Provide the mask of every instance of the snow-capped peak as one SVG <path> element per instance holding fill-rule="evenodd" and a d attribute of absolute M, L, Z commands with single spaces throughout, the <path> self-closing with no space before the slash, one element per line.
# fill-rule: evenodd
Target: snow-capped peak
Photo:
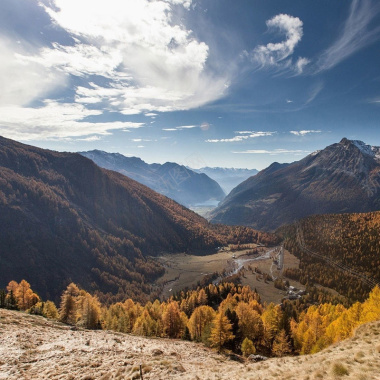
<path fill-rule="evenodd" d="M 375 156 L 375 154 L 372 148 L 373 148 L 372 146 L 368 145 L 363 142 L 359 140 L 352 140 L 352 143 L 363 153 L 371 156 Z"/>

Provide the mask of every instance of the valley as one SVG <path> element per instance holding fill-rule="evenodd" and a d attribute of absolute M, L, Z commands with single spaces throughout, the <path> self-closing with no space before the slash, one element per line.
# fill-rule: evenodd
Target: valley
<path fill-rule="evenodd" d="M 260 295 L 262 302 L 273 303 L 280 304 L 282 299 L 287 297 L 287 291 L 274 288 L 274 280 L 278 277 L 283 277 L 284 281 L 288 280 L 290 285 L 298 289 L 305 289 L 304 285 L 283 275 L 284 270 L 289 269 L 298 269 L 299 265 L 299 260 L 287 250 L 284 250 L 283 267 L 280 271 L 274 263 L 275 255 L 275 248 L 262 247 L 255 244 L 251 244 L 240 251 L 230 247 L 221 248 L 216 254 L 204 256 L 192 255 L 184 253 L 163 255 L 155 259 L 165 268 L 165 274 L 156 281 L 156 285 L 163 288 L 160 294 L 160 299 L 166 299 L 184 289 L 190 289 L 200 284 L 205 277 L 212 281 L 214 285 L 223 280 L 228 281 L 235 275 L 239 275 L 239 281 L 243 286 L 248 285 L 252 289 L 256 289 Z M 252 249 L 257 249 L 258 254 L 252 254 Z"/>

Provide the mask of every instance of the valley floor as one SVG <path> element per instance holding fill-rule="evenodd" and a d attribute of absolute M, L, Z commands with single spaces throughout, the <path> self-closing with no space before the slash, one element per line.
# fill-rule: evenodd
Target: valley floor
<path fill-rule="evenodd" d="M 0 314 L 0 379 L 14 380 L 27 379 L 87 379 L 140 379 L 139 366 L 142 365 L 144 380 L 151 379 L 159 380 L 180 379 L 185 380 L 196 379 L 200 380 L 213 379 L 253 379 L 257 380 L 276 379 L 334 379 L 339 378 L 361 380 L 380 379 L 380 321 L 360 327 L 353 338 L 313 355 L 272 359 L 259 363 L 240 364 L 201 345 L 183 341 L 164 339 L 152 339 L 124 334 L 104 331 L 73 330 L 68 326 L 44 318 L 1 309 Z"/>

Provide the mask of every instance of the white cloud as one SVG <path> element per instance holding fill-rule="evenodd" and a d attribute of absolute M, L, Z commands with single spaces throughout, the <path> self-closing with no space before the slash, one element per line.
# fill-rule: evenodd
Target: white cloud
<path fill-rule="evenodd" d="M 317 63 L 317 72 L 328 70 L 332 68 L 348 57 L 364 47 L 369 45 L 380 38 L 380 26 L 377 26 L 372 29 L 368 28 L 371 21 L 380 13 L 380 6 L 378 1 L 373 2 L 370 0 L 353 0 L 351 4 L 349 16 L 345 22 L 342 32 L 338 38 L 320 57 Z"/>
<path fill-rule="evenodd" d="M 230 142 L 239 142 L 250 139 L 260 137 L 272 136 L 277 132 L 267 132 L 241 131 L 237 131 L 238 135 L 232 138 L 222 139 L 209 139 L 204 141 L 207 142 L 212 143 L 216 143 L 223 142 L 221 143 Z"/>
<path fill-rule="evenodd" d="M 321 133 L 321 130 L 301 130 L 299 131 L 290 131 L 291 134 L 298 136 L 304 136 L 308 134 L 317 133 Z"/>
<path fill-rule="evenodd" d="M 24 140 L 61 138 L 65 136 L 86 136 L 99 130 L 104 133 L 117 128 L 124 128 L 128 125 L 122 122 L 106 123 L 96 123 L 96 117 L 107 111 L 128 115 L 144 114 L 153 118 L 160 112 L 191 109 L 218 99 L 224 95 L 229 84 L 228 70 L 208 66 L 209 46 L 196 38 L 193 32 L 185 27 L 179 14 L 184 17 L 191 10 L 192 0 L 110 0 L 106 2 L 87 0 L 43 0 L 34 2 L 50 16 L 53 24 L 49 27 L 58 31 L 54 36 L 61 38 L 47 45 L 41 40 L 38 45 L 28 47 L 26 41 L 6 41 L 0 37 L 0 103 L 8 106 L 1 109 L 1 129 L 7 136 Z M 40 104 L 50 95 L 56 96 L 56 105 L 48 101 L 43 107 L 31 108 L 30 103 Z M 58 115 L 60 109 L 72 111 L 71 119 L 66 115 Z M 35 125 L 18 115 L 37 121 Z M 91 121 L 83 120 L 86 116 L 92 116 Z M 56 115 L 51 112 L 52 108 L 57 110 Z M 132 128 L 139 123 L 130 123 Z M 74 95 L 68 95 L 73 88 Z M 65 104 L 58 104 L 64 98 Z"/>
<path fill-rule="evenodd" d="M 173 128 L 167 128 L 161 129 L 164 131 L 176 131 L 180 130 L 193 129 L 198 127 L 200 126 L 194 125 L 188 125 L 184 126 L 180 126 Z"/>
<path fill-rule="evenodd" d="M 255 150 L 237 151 L 231 153 L 240 154 L 264 154 L 275 155 L 286 154 L 301 155 L 305 154 L 310 153 L 309 151 L 301 150 L 295 150 L 279 149 L 269 150 L 265 150 L 257 149 L 259 150 Z"/>
<path fill-rule="evenodd" d="M 173 5 L 181 6 L 188 10 L 192 0 L 157 0 L 153 1 L 143 0 L 110 0 L 106 2 L 95 2 L 91 0 L 55 0 L 56 7 L 45 6 L 46 10 L 56 23 L 76 38 L 76 45 L 70 46 L 54 45 L 52 49 L 44 48 L 35 60 L 58 68 L 67 73 L 78 76 L 97 75 L 112 79 L 108 87 L 100 86 L 87 88 L 86 95 L 82 89 L 78 89 L 76 101 L 80 103 L 94 103 L 98 100 L 109 101 L 110 108 L 121 112 L 126 115 L 155 111 L 163 112 L 193 108 L 217 99 L 223 95 L 228 85 L 228 78 L 211 74 L 206 65 L 210 48 L 203 42 L 196 40 L 191 31 L 180 25 L 173 23 Z"/>
<path fill-rule="evenodd" d="M 80 141 L 90 142 L 97 141 L 101 140 L 101 137 L 99 136 L 90 136 L 86 138 L 79 138 L 75 140 Z"/>
<path fill-rule="evenodd" d="M 142 127 L 144 123 L 122 122 L 99 122 L 99 123 L 84 121 L 87 117 L 100 115 L 103 111 L 94 110 L 90 110 L 79 104 L 66 104 L 53 101 L 45 101 L 44 106 L 37 108 L 14 106 L 6 106 L 0 107 L 0 134 L 13 139 L 20 140 L 46 140 L 60 138 L 86 136 L 92 134 L 98 134 L 102 135 L 109 134 L 111 130 Z"/>
<path fill-rule="evenodd" d="M 310 60 L 306 58 L 300 56 L 295 64 L 295 69 L 297 74 L 302 74 L 304 70 L 304 69 L 310 62 Z"/>
<path fill-rule="evenodd" d="M 191 129 L 199 127 L 195 125 L 188 125 L 186 126 L 180 126 L 176 127 L 176 129 L 180 130 L 187 129 Z"/>
<path fill-rule="evenodd" d="M 0 37 L 0 104 L 5 105 L 17 105 L 19 106 L 26 105 L 41 96 L 44 96 L 52 90 L 65 84 L 66 77 L 60 74 L 53 69 L 48 69 L 39 63 L 35 62 L 27 61 L 28 52 L 22 49 L 19 44 L 15 44 L 8 40 Z"/>
<path fill-rule="evenodd" d="M 266 22 L 268 29 L 272 31 L 277 29 L 286 36 L 286 40 L 276 43 L 269 43 L 266 45 L 260 45 L 255 48 L 252 53 L 252 60 L 258 64 L 262 68 L 266 67 L 287 68 L 294 70 L 296 74 L 301 74 L 304 68 L 310 61 L 306 58 L 299 58 L 293 68 L 292 62 L 290 57 L 303 36 L 303 22 L 298 17 L 294 17 L 286 14 L 279 14 Z"/>

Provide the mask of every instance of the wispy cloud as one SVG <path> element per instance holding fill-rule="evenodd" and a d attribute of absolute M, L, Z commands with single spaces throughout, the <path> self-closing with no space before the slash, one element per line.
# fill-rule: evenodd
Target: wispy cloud
<path fill-rule="evenodd" d="M 220 143 L 239 142 L 250 139 L 261 137 L 271 136 L 275 134 L 277 132 L 266 132 L 258 131 L 260 132 L 248 131 L 238 131 L 234 132 L 238 135 L 231 138 L 219 139 L 211 139 L 205 140 L 205 142 L 214 143 Z"/>
<path fill-rule="evenodd" d="M 264 150 L 257 149 L 255 150 L 235 151 L 231 153 L 240 154 L 259 154 L 278 155 L 284 154 L 303 155 L 309 153 L 310 153 L 310 151 L 300 150 L 290 150 L 284 149 Z"/>
<path fill-rule="evenodd" d="M 194 125 L 188 125 L 184 126 L 180 126 L 172 128 L 165 128 L 161 129 L 164 131 L 168 131 L 172 132 L 176 131 L 192 129 L 196 128 L 200 128 L 200 126 Z"/>
<path fill-rule="evenodd" d="M 101 137 L 99 136 L 90 136 L 85 138 L 81 138 L 75 139 L 78 141 L 92 142 L 101 140 Z"/>
<path fill-rule="evenodd" d="M 303 22 L 298 17 L 294 17 L 286 14 L 279 14 L 266 22 L 269 31 L 278 30 L 287 37 L 284 41 L 276 43 L 269 43 L 266 45 L 258 45 L 253 51 L 251 56 L 252 60 L 258 64 L 262 68 L 288 69 L 294 71 L 295 74 L 301 74 L 306 66 L 310 62 L 308 58 L 299 57 L 296 63 L 294 65 L 290 56 L 293 54 L 296 47 L 301 40 L 303 35 Z"/>
<path fill-rule="evenodd" d="M 371 30 L 370 25 L 371 21 L 380 13 L 380 3 L 377 1 L 373 2 L 372 0 L 353 0 L 351 4 L 349 15 L 344 25 L 341 33 L 337 40 L 326 50 L 322 53 L 317 62 L 317 72 L 328 70 L 339 64 L 342 61 L 364 47 L 369 45 L 380 38 L 380 26 L 374 26 Z"/>
<path fill-rule="evenodd" d="M 298 136 L 304 136 L 310 134 L 316 133 L 320 133 L 323 131 L 319 130 L 302 130 L 298 131 L 290 131 L 291 134 Z"/>
<path fill-rule="evenodd" d="M 46 140 L 69 137 L 78 137 L 90 135 L 103 135 L 110 134 L 110 130 L 138 128 L 143 127 L 143 123 L 115 121 L 111 122 L 93 122 L 83 121 L 88 117 L 94 117 L 100 115 L 103 111 L 86 109 L 82 104 L 61 103 L 46 100 L 42 107 L 37 108 L 14 106 L 4 106 L 0 108 L 0 134 L 18 140 Z"/>

